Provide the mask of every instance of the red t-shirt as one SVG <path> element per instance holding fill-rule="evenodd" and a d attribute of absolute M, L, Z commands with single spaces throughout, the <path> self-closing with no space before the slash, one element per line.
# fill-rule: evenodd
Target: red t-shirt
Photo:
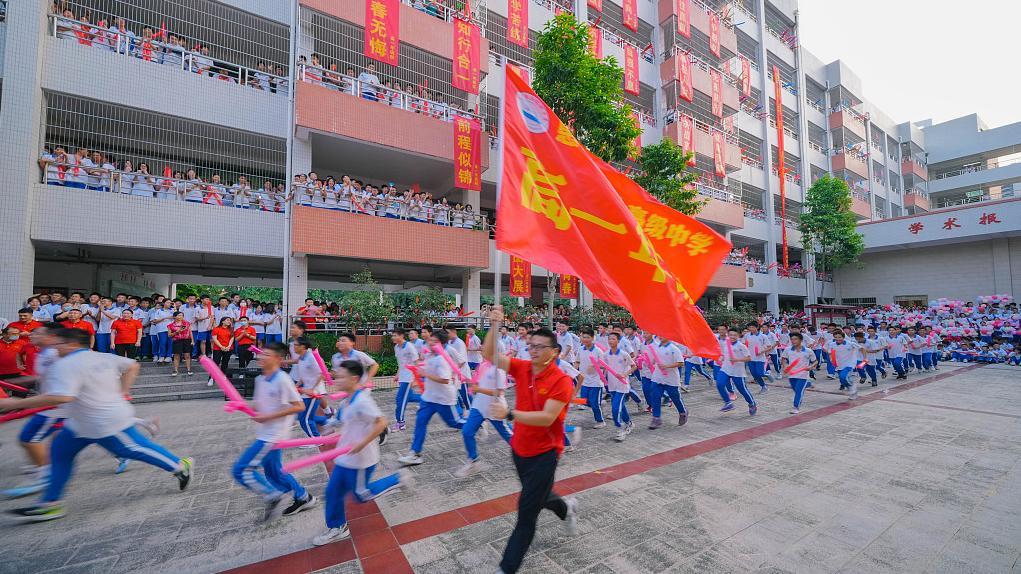
<path fill-rule="evenodd" d="M 17 359 L 20 356 L 24 362 L 26 342 L 19 338 L 12 342 L 5 340 L 0 340 L 0 374 L 11 374 L 20 373 L 22 369 L 18 366 Z"/>
<path fill-rule="evenodd" d="M 61 324 L 65 327 L 69 328 L 82 330 L 87 332 L 91 334 L 95 334 L 95 329 L 91 322 L 81 319 L 77 323 L 73 323 L 70 321 L 65 321 Z"/>
<path fill-rule="evenodd" d="M 224 327 L 217 327 L 212 330 L 211 336 L 218 342 L 218 344 L 222 347 L 230 351 L 230 343 L 233 336 L 231 329 Z M 214 347 L 214 350 L 222 350 L 222 349 Z"/>
<path fill-rule="evenodd" d="M 533 457 L 555 449 L 559 455 L 564 449 L 564 422 L 567 410 L 573 395 L 574 389 L 571 379 L 552 363 L 541 373 L 533 377 L 531 361 L 511 358 L 508 375 L 514 379 L 516 394 L 515 411 L 542 411 L 547 398 L 565 403 L 565 407 L 549 427 L 539 427 L 516 423 L 510 445 L 515 454 L 524 457 Z"/>
<path fill-rule="evenodd" d="M 111 330 L 114 335 L 114 344 L 134 344 L 138 342 L 138 331 L 143 326 L 140 320 L 133 319 L 115 319 L 111 325 Z"/>
<path fill-rule="evenodd" d="M 238 345 L 253 344 L 257 341 L 255 329 L 251 327 L 246 327 L 244 328 L 238 328 L 234 333 L 236 341 Z"/>
<path fill-rule="evenodd" d="M 13 326 L 18 328 L 21 332 L 21 338 L 27 339 L 30 332 L 38 328 L 43 326 L 43 323 L 35 320 L 31 320 L 27 322 L 16 321 L 9 324 L 8 326 Z"/>

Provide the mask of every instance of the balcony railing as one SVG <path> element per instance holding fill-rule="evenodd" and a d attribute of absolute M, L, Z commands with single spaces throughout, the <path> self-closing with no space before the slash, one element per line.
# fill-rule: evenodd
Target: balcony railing
<path fill-rule="evenodd" d="M 829 282 L 833 282 L 833 277 L 832 273 L 823 272 L 817 271 L 816 274 L 816 278 L 818 281 Z"/>
<path fill-rule="evenodd" d="M 595 26 L 602 31 L 602 39 L 623 49 L 629 46 L 635 48 L 638 52 L 640 57 L 650 63 L 655 63 L 654 52 L 650 49 L 646 51 L 645 47 L 639 46 L 625 38 L 618 35 L 611 29 L 604 26 Z"/>
<path fill-rule="evenodd" d="M 346 188 L 338 184 L 333 188 L 294 184 L 294 195 L 296 204 L 308 207 L 327 209 L 349 213 L 466 229 L 489 230 L 490 226 L 487 214 L 471 211 L 441 202 L 433 203 L 400 195 L 386 194 L 367 194 L 361 190 Z"/>
<path fill-rule="evenodd" d="M 831 112 L 835 113 L 845 111 L 857 122 L 863 125 L 865 124 L 867 117 L 854 109 L 845 103 L 839 103 L 831 108 Z"/>
<path fill-rule="evenodd" d="M 988 166 L 981 164 L 962 168 L 957 170 L 937 174 L 932 178 L 935 180 L 958 176 L 970 173 L 974 173 L 986 170 L 999 168 L 1021 163 L 1021 156 L 1020 156 L 997 162 L 996 165 Z"/>
<path fill-rule="evenodd" d="M 686 51 L 683 46 L 674 45 L 668 48 L 664 56 L 664 60 L 674 56 L 687 56 L 692 65 L 697 67 L 708 73 L 711 71 L 717 71 L 721 76 L 723 81 L 734 87 L 738 87 L 737 80 L 729 71 L 718 68 L 703 60 L 695 53 Z"/>
<path fill-rule="evenodd" d="M 822 102 L 813 100 L 809 98 L 807 101 L 809 106 L 817 110 L 821 113 L 825 113 L 824 106 L 823 108 Z"/>
<path fill-rule="evenodd" d="M 700 182 L 696 183 L 696 191 L 703 196 L 712 198 L 729 203 L 738 203 L 738 202 L 735 196 L 731 191 L 717 188 L 716 188 Z"/>
<path fill-rule="evenodd" d="M 881 208 L 876 208 L 873 212 L 873 217 L 877 220 L 886 218 Z"/>
<path fill-rule="evenodd" d="M 555 14 L 559 11 L 565 12 L 573 14 L 574 12 L 574 4 L 573 0 L 531 0 L 532 2 L 545 7 L 551 12 Z"/>
<path fill-rule="evenodd" d="M 278 184 L 270 188 L 253 189 L 246 181 L 230 185 L 215 180 L 205 181 L 197 177 L 189 179 L 160 176 L 140 171 L 128 171 L 98 167 L 85 167 L 79 164 L 43 160 L 41 182 L 47 185 L 150 198 L 197 203 L 214 206 L 241 208 L 283 213 L 290 198 L 284 194 L 283 184 Z"/>
<path fill-rule="evenodd" d="M 798 221 L 795 219 L 789 216 L 787 218 L 783 218 L 778 215 L 774 215 L 774 224 L 780 226 L 778 225 L 782 225 L 790 229 L 797 230 L 799 227 Z"/>
<path fill-rule="evenodd" d="M 797 96 L 797 91 L 794 86 L 791 82 L 784 81 L 781 76 L 781 88 L 793 95 Z M 773 75 L 771 71 L 767 71 L 767 77 L 771 83 L 773 79 Z"/>
<path fill-rule="evenodd" d="M 785 125 L 782 131 L 788 136 L 795 140 L 799 139 L 797 133 L 789 127 Z M 769 123 L 771 127 L 775 129 L 777 127 L 775 119 L 770 118 Z"/>
<path fill-rule="evenodd" d="M 808 147 L 822 154 L 826 154 L 826 150 L 821 145 L 811 141 L 808 142 Z"/>
<path fill-rule="evenodd" d="M 939 203 L 938 208 L 944 208 L 977 203 L 994 200 L 989 194 L 984 194 L 968 197 L 963 197 L 955 199 L 943 200 Z"/>
<path fill-rule="evenodd" d="M 768 25 L 767 24 L 766 29 L 768 33 L 793 51 L 797 45 L 797 37 L 792 31 L 779 31 Z"/>
<path fill-rule="evenodd" d="M 742 201 L 741 204 L 743 209 L 744 217 L 764 222 L 767 221 L 765 210 Z"/>
<path fill-rule="evenodd" d="M 746 155 L 742 155 L 742 160 L 743 164 L 759 169 L 763 169 L 763 165 L 760 159 L 751 157 Z"/>
<path fill-rule="evenodd" d="M 50 32 L 56 38 L 76 41 L 82 45 L 106 50 L 112 53 L 170 67 L 232 83 L 281 95 L 287 95 L 289 80 L 283 73 L 283 69 L 278 67 L 277 74 L 265 69 L 254 69 L 220 59 L 215 59 L 199 49 L 189 50 L 183 46 L 170 44 L 156 39 L 156 35 L 139 37 L 130 32 L 124 33 L 82 21 L 49 14 Z"/>
<path fill-rule="evenodd" d="M 437 0 L 400 0 L 402 3 L 412 7 L 422 12 L 447 22 L 451 22 L 455 19 L 460 19 L 464 20 L 463 11 L 449 6 Z M 476 13 L 472 13 L 472 22 L 481 23 L 477 18 Z"/>
<path fill-rule="evenodd" d="M 785 170 L 785 179 L 800 186 L 801 180 L 801 174 L 795 169 L 789 168 Z M 771 166 L 771 173 L 779 178 L 779 169 L 775 166 Z"/>
<path fill-rule="evenodd" d="M 360 97 L 367 100 L 380 102 L 391 107 L 432 117 L 445 122 L 452 122 L 459 117 L 478 120 L 485 131 L 485 120 L 478 114 L 461 109 L 454 104 L 447 104 L 440 101 L 424 98 L 411 92 L 390 88 L 375 81 L 359 79 L 339 72 L 306 65 L 299 65 L 299 77 L 301 81 L 326 87 L 348 95 Z"/>
<path fill-rule="evenodd" d="M 850 193 L 851 193 L 852 197 L 856 198 L 867 203 L 869 202 L 869 197 L 867 193 L 860 192 L 852 189 Z"/>

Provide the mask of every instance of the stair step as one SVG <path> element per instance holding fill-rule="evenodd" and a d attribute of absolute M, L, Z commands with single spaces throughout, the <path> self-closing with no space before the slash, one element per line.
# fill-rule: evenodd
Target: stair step
<path fill-rule="evenodd" d="M 207 390 L 219 390 L 219 386 L 208 387 L 205 380 L 195 380 L 193 381 L 169 381 L 157 383 L 145 384 L 134 384 L 131 390 L 132 396 L 139 396 L 148 395 L 156 393 Z"/>
<path fill-rule="evenodd" d="M 136 396 L 132 395 L 132 403 L 141 403 L 178 400 L 222 398 L 224 394 L 218 389 L 213 389 L 209 390 L 189 391 L 183 391 L 155 393 Z"/>

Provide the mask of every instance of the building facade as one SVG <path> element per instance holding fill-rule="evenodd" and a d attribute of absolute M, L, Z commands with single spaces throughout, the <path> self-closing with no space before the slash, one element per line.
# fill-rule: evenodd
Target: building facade
<path fill-rule="evenodd" d="M 284 285 L 293 311 L 309 287 L 336 287 L 366 265 L 387 289 L 406 292 L 434 285 L 456 294 L 470 311 L 492 292 L 496 273 L 510 274 L 508 258 L 496 258 L 491 234 L 495 211 L 496 159 L 503 59 L 528 69 L 537 34 L 556 13 L 567 12 L 598 29 L 598 49 L 622 63 L 631 56 L 638 86 L 627 93 L 646 146 L 667 137 L 694 149 L 699 192 L 709 201 L 699 218 L 730 239 L 736 250 L 713 279 L 708 294 L 773 310 L 843 297 L 832 276 L 817 272 L 795 226 L 809 185 L 827 172 L 846 180 L 853 191 L 853 210 L 863 223 L 920 214 L 965 201 L 996 201 L 1014 193 L 1014 146 L 1021 143 L 1021 124 L 988 130 L 975 115 L 942 124 L 896 122 L 863 98 L 861 81 L 841 60 L 823 64 L 798 42 L 797 2 L 789 0 L 473 0 L 467 12 L 455 0 L 396 1 L 399 40 L 390 63 L 366 56 L 366 39 L 378 30 L 380 16 L 363 1 L 171 0 L 152 5 L 121 0 L 67 0 L 58 14 L 42 0 L 23 0 L 7 5 L 0 27 L 0 122 L 5 153 L 0 158 L 0 203 L 7 220 L 0 273 L 0 306 L 9 314 L 26 294 L 44 289 L 166 291 L 177 282 Z M 295 174 L 313 174 L 431 195 L 463 210 L 411 213 L 328 194 L 291 194 Z M 457 178 L 459 120 L 477 121 L 481 191 L 463 190 Z M 477 27 L 478 90 L 464 90 L 452 71 L 463 55 L 455 38 L 466 21 Z M 520 18 L 525 7 L 528 48 L 509 40 L 509 18 Z M 532 267 L 532 293 L 539 298 L 547 288 L 546 270 Z M 93 165 L 74 156 L 78 149 L 101 152 Z M 776 98 L 774 69 L 781 88 Z"/>

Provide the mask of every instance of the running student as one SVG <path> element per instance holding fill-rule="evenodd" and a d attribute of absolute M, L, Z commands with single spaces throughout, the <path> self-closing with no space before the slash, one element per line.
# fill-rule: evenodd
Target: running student
<path fill-rule="evenodd" d="M 326 417 L 317 414 L 321 405 L 321 396 L 327 391 L 321 370 L 310 347 L 308 340 L 304 337 L 298 337 L 293 342 L 293 351 L 299 355 L 296 363 L 291 369 L 290 373 L 295 382 L 304 405 L 303 410 L 298 419 L 299 425 L 308 437 L 320 437 L 319 426 L 326 422 Z"/>
<path fill-rule="evenodd" d="M 798 333 L 790 333 L 790 345 L 781 354 L 781 362 L 785 366 L 790 385 L 794 392 L 793 407 L 789 414 L 798 414 L 805 390 L 809 384 L 808 374 L 819 365 L 814 351 L 804 346 L 802 334 Z"/>
<path fill-rule="evenodd" d="M 408 403 L 420 401 L 420 395 L 414 392 L 413 386 L 415 377 L 407 367 L 416 365 L 420 357 L 419 348 L 412 342 L 407 340 L 408 332 L 403 329 L 395 329 L 391 336 L 398 365 L 397 380 L 399 384 L 395 402 L 395 421 L 392 431 L 402 431 L 406 430 L 405 415 Z"/>
<path fill-rule="evenodd" d="M 478 377 L 478 384 L 475 389 L 472 405 L 467 418 L 461 430 L 467 456 L 466 464 L 454 472 L 455 477 L 464 478 L 478 471 L 481 467 L 475 435 L 487 419 L 503 440 L 509 443 L 513 434 L 507 424 L 501 419 L 489 418 L 489 406 L 495 402 L 506 404 L 504 394 L 507 387 L 507 376 L 505 372 L 498 369 L 487 363 L 482 363 L 479 368 L 483 370 Z"/>
<path fill-rule="evenodd" d="M 857 382 L 850 378 L 849 374 L 864 357 L 861 347 L 853 341 L 847 341 L 843 332 L 838 330 L 833 333 L 834 338 L 833 342 L 827 344 L 827 350 L 836 368 L 840 383 L 840 390 L 849 389 L 849 398 L 853 400 L 858 397 Z"/>
<path fill-rule="evenodd" d="M 414 485 L 410 471 L 404 470 L 373 481 L 372 476 L 380 460 L 380 450 L 378 438 L 387 428 L 387 422 L 372 397 L 370 392 L 359 385 L 365 374 L 362 363 L 349 360 L 340 363 L 331 373 L 338 388 L 350 395 L 338 404 L 336 416 L 332 424 L 339 424 L 340 439 L 335 448 L 350 447 L 349 452 L 336 457 L 325 492 L 325 519 L 327 531 L 313 538 L 313 544 L 319 546 L 350 537 L 345 508 L 345 498 L 352 493 L 358 502 L 367 502 L 397 487 L 410 488 Z"/>
<path fill-rule="evenodd" d="M 735 409 L 733 402 L 727 390 L 728 383 L 734 387 L 749 404 L 749 415 L 755 415 L 757 411 L 756 402 L 747 388 L 744 377 L 744 364 L 750 361 L 751 353 L 745 345 L 738 340 L 740 334 L 736 328 L 729 328 L 727 340 L 723 346 L 721 374 L 717 381 L 717 389 L 725 404 L 720 410 L 724 412 Z"/>
<path fill-rule="evenodd" d="M 604 355 L 594 344 L 592 329 L 581 329 L 581 344 L 576 353 L 579 360 L 577 367 L 583 377 L 581 384 L 580 397 L 586 401 L 586 405 L 590 408 L 595 422 L 591 428 L 596 429 L 604 428 L 606 424 L 601 409 L 601 403 L 604 391 L 604 385 L 593 360 L 602 360 Z M 569 337 L 564 336 L 557 339 L 571 340 Z M 558 341 L 557 344 L 564 348 L 564 344 Z"/>
<path fill-rule="evenodd" d="M 422 394 L 418 411 L 416 415 L 414 434 L 410 452 L 397 460 L 403 465 L 417 465 L 425 462 L 420 455 L 426 438 L 428 423 L 434 414 L 438 414 L 449 427 L 460 430 L 464 423 L 455 416 L 454 407 L 457 402 L 457 389 L 452 369 L 443 356 L 433 352 L 426 361 L 423 374 L 425 382 L 425 389 Z M 437 330 L 430 336 L 430 345 L 442 345 L 446 343 L 447 331 Z"/>
<path fill-rule="evenodd" d="M 355 349 L 356 337 L 352 332 L 340 333 L 336 344 L 336 348 L 338 352 L 333 355 L 331 361 L 331 365 L 338 365 L 347 360 L 354 360 L 360 363 L 363 367 L 363 382 L 370 380 L 374 377 L 379 368 L 378 363 L 367 354 L 359 350 Z M 298 337 L 304 334 L 303 326 L 297 323 L 292 326 L 291 354 L 295 360 L 294 341 Z M 301 328 L 300 334 L 295 333 Z"/>
<path fill-rule="evenodd" d="M 666 396 L 678 410 L 678 426 L 686 424 L 688 417 L 686 409 L 680 397 L 680 386 L 681 382 L 679 367 L 684 364 L 683 352 L 676 345 L 662 338 L 658 345 L 653 346 L 654 351 L 653 360 L 657 361 L 656 371 L 653 375 L 654 387 L 654 399 L 651 404 L 652 408 L 652 419 L 649 426 L 650 429 L 659 428 L 662 424 L 661 414 L 663 405 L 663 397 Z"/>
<path fill-rule="evenodd" d="M 51 467 L 50 480 L 38 505 L 12 510 L 12 514 L 26 521 L 46 521 L 62 517 L 66 514 L 61 498 L 72 473 L 74 460 L 80 451 L 95 442 L 118 457 L 139 460 L 173 473 L 182 491 L 188 486 L 192 473 L 192 460 L 180 458 L 148 439 L 135 428 L 134 409 L 124 396 L 140 370 L 140 365 L 133 360 L 88 350 L 89 334 L 81 330 L 62 329 L 56 333 L 55 347 L 60 357 L 48 371 L 46 377 L 47 389 L 45 393 L 26 399 L 0 399 L 0 411 L 47 406 L 66 405 L 66 420 L 64 426 L 54 439 L 51 448 Z"/>
<path fill-rule="evenodd" d="M 288 354 L 287 348 L 278 342 L 267 346 L 259 356 L 257 361 L 263 373 L 256 378 L 253 396 L 256 415 L 252 420 L 258 423 L 255 439 L 234 464 L 232 473 L 235 480 L 247 489 L 259 493 L 265 501 L 264 521 L 271 521 L 283 515 L 290 515 L 315 506 L 317 500 L 292 476 L 282 471 L 281 451 L 273 448 L 275 443 L 288 437 L 295 415 L 303 410 L 301 399 L 290 376 L 281 370 L 282 361 Z M 287 493 L 293 493 L 293 501 L 285 508 Z"/>
<path fill-rule="evenodd" d="M 606 337 L 608 349 L 604 355 L 604 361 L 608 371 L 607 376 L 608 389 L 612 397 L 611 407 L 614 424 L 619 429 L 615 440 L 621 442 L 632 432 L 634 425 L 627 410 L 626 402 L 631 391 L 629 378 L 636 367 L 634 361 L 629 354 L 620 348 L 620 334 L 611 331 Z"/>

